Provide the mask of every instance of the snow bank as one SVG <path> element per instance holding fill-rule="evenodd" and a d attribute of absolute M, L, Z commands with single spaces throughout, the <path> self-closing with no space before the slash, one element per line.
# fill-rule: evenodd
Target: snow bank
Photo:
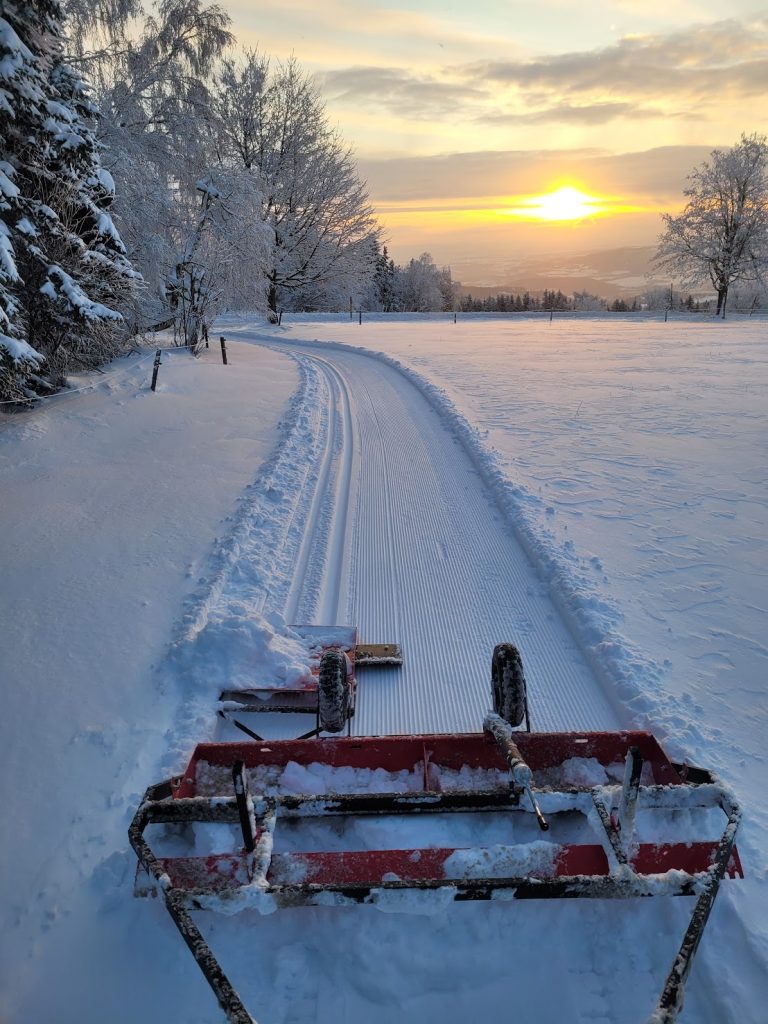
<path fill-rule="evenodd" d="M 184 696 L 165 763 L 167 772 L 179 771 L 195 743 L 213 737 L 217 702 L 222 690 L 246 688 L 261 684 L 291 686 L 310 673 L 304 644 L 288 627 L 280 611 L 292 582 L 294 564 L 308 510 L 307 499 L 324 440 L 320 425 L 325 398 L 322 379 L 310 362 L 299 360 L 299 386 L 279 425 L 281 441 L 273 456 L 242 497 L 228 535 L 219 543 L 216 559 L 218 567 L 186 604 L 182 632 L 163 670 L 169 685 L 183 685 Z"/>
<path fill-rule="evenodd" d="M 233 509 L 284 434 L 278 425 L 298 381 L 293 359 L 233 343 L 228 368 L 211 352 L 196 360 L 180 349 L 165 352 L 156 394 L 149 391 L 153 359 L 122 358 L 105 374 L 83 376 L 75 388 L 18 415 L 0 417 L 0 558 L 3 568 L 0 616 L 8 643 L 0 643 L 0 677 L 5 685 L 0 731 L 6 821 L 0 859 L 5 886 L 0 901 L 0 1016 L 5 1021 L 95 1022 L 108 1004 L 112 1018 L 128 1024 L 145 1015 L 135 1002 L 144 985 L 165 1021 L 178 1015 L 177 994 L 169 980 L 167 954 L 184 975 L 177 935 L 131 896 L 135 859 L 128 849 L 126 830 L 146 785 L 158 779 L 184 684 L 159 672 L 172 638 L 183 634 L 191 622 L 180 622 L 182 607 L 216 575 L 212 538 L 228 534 Z M 205 729 L 216 711 L 205 706 Z"/>

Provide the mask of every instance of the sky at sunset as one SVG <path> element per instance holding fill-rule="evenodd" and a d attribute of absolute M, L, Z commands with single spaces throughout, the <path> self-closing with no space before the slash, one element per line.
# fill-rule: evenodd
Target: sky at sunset
<path fill-rule="evenodd" d="M 552 255 L 654 245 L 660 230 L 660 212 L 680 209 L 686 174 L 714 148 L 732 146 L 742 132 L 768 132 L 768 7 L 737 0 L 621 0 L 575 3 L 571 0 L 402 0 L 384 5 L 367 0 L 283 0 L 279 5 L 256 0 L 224 0 L 239 42 L 282 60 L 292 54 L 317 77 L 331 119 L 354 150 L 395 258 L 401 261 L 428 249 L 438 263 L 450 263 L 458 279 L 500 285 L 520 261 L 552 262 Z"/>

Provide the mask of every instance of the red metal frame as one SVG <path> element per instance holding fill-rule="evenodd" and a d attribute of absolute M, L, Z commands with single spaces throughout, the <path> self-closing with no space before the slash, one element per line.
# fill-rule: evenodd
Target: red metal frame
<path fill-rule="evenodd" d="M 197 799 L 196 775 L 199 762 L 229 769 L 240 760 L 248 770 L 261 766 L 285 767 L 289 763 L 415 772 L 423 782 L 420 792 L 411 794 L 338 796 L 330 792 L 321 797 L 285 796 L 277 799 L 279 817 L 294 812 L 351 814 L 471 809 L 477 809 L 509 806 L 506 785 L 445 794 L 437 804 L 439 773 L 429 770 L 431 765 L 457 770 L 465 766 L 505 772 L 505 761 L 492 737 L 485 733 L 351 738 L 198 744 L 183 775 L 170 782 L 173 800 Z M 273 854 L 265 880 L 268 886 L 278 889 L 300 875 L 303 885 L 342 889 L 351 886 L 381 886 L 393 875 L 403 883 L 421 884 L 430 880 L 448 885 L 445 863 L 457 850 L 456 846 L 442 848 Z M 594 758 L 605 767 L 624 761 L 630 748 L 639 749 L 656 785 L 680 787 L 681 797 L 689 788 L 651 733 L 633 731 L 617 733 L 515 733 L 518 747 L 533 772 L 557 767 L 570 758 Z M 199 858 L 158 858 L 174 887 L 187 891 L 221 891 L 252 883 L 254 876 L 254 858 L 244 852 Z M 695 841 L 687 843 L 638 844 L 627 861 L 637 875 L 656 875 L 675 870 L 693 875 L 709 870 L 719 849 L 717 841 Z M 605 841 L 562 846 L 551 868 L 530 871 L 532 880 L 579 876 L 608 877 L 612 871 Z M 730 877 L 744 876 L 735 847 L 726 869 Z M 254 833 L 257 843 L 263 832 L 257 827 Z"/>
<path fill-rule="evenodd" d="M 281 818 L 492 812 L 533 816 L 504 778 L 510 764 L 491 733 L 289 740 L 198 744 L 183 775 L 149 789 L 128 833 L 140 861 L 137 894 L 161 893 L 172 917 L 232 1024 L 252 1024 L 252 1020 L 191 918 L 189 909 L 246 908 L 265 898 L 280 906 L 326 903 L 330 891 L 342 902 L 377 902 L 383 890 L 441 889 L 457 900 L 491 899 L 500 889 L 513 898 L 628 898 L 661 894 L 696 896 L 692 917 L 653 1016 L 662 1024 L 673 1024 L 682 1006 L 683 987 L 723 876 L 744 877 L 734 840 L 741 812 L 730 795 L 707 772 L 671 762 L 651 733 L 629 731 L 614 733 L 514 733 L 515 751 L 533 771 L 533 787 L 545 810 L 548 790 L 559 795 L 552 802 L 561 810 L 580 810 L 595 833 L 594 840 L 555 845 L 551 863 L 532 863 L 517 876 L 466 877 L 446 864 L 461 848 L 446 846 L 382 850 L 272 852 Z M 605 767 L 625 763 L 624 798 L 630 792 L 630 766 L 637 766 L 633 798 L 649 808 L 722 810 L 727 821 L 718 841 L 634 843 L 621 833 L 622 808 L 612 812 L 616 789 L 546 785 L 569 758 L 594 758 Z M 248 795 L 248 771 L 265 766 L 283 769 L 290 763 L 414 772 L 420 784 L 414 792 L 296 794 Z M 156 856 L 143 834 L 148 825 L 164 823 L 216 822 L 242 828 L 244 845 L 240 850 L 197 857 Z M 228 771 L 234 787 L 208 797 L 198 792 L 197 773 L 202 762 Z M 465 768 L 494 770 L 466 790 L 440 789 L 438 769 Z M 546 773 L 537 787 L 536 772 Z"/>
<path fill-rule="evenodd" d="M 199 761 L 230 768 L 237 760 L 242 760 L 247 769 L 267 764 L 283 767 L 292 761 L 302 765 L 319 763 L 337 767 L 382 768 L 388 771 L 410 770 L 420 762 L 423 767 L 425 792 L 431 792 L 428 768 L 430 763 L 456 770 L 464 767 L 506 770 L 507 764 L 492 737 L 486 732 L 469 734 L 437 734 L 372 737 L 350 737 L 316 740 L 282 740 L 255 742 L 203 743 L 197 745 L 185 771 L 174 783 L 173 797 L 193 797 L 197 795 L 195 784 L 196 766 Z M 515 733 L 516 743 L 533 772 L 558 766 L 570 758 L 594 758 L 604 766 L 624 762 L 630 747 L 638 748 L 646 764 L 650 766 L 654 782 L 659 785 L 681 785 L 684 781 L 651 733 L 637 731 L 613 733 Z"/>

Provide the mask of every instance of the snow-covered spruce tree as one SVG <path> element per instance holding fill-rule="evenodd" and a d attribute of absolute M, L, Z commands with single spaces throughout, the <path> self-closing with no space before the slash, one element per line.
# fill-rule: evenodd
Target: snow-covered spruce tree
<path fill-rule="evenodd" d="M 390 312 L 394 311 L 395 295 L 395 286 L 396 268 L 394 262 L 389 256 L 387 247 L 385 244 L 379 254 L 377 249 L 373 289 L 373 295 L 374 307 L 384 312 Z"/>
<path fill-rule="evenodd" d="M 16 343 L 2 342 L 0 357 L 6 367 L 1 378 L 11 399 L 28 399 L 60 384 L 67 369 L 97 365 L 117 352 L 123 332 L 120 305 L 137 277 L 126 257 L 125 250 L 108 212 L 114 197 L 113 181 L 100 165 L 99 148 L 90 125 L 96 113 L 83 83 L 62 60 L 63 17 L 58 0 L 38 0 L 35 4 L 4 0 L 0 22 L 0 134 L 3 140 L 2 236 L 3 240 L 2 297 L 4 333 Z"/>
<path fill-rule="evenodd" d="M 264 195 L 262 217 L 273 233 L 273 245 L 267 273 L 269 306 L 274 317 L 280 305 L 290 308 L 344 307 L 351 297 L 356 304 L 365 292 L 375 271 L 375 241 L 379 233 L 364 183 L 359 179 L 352 155 L 329 125 L 322 101 L 312 82 L 293 59 L 272 68 L 267 57 L 248 51 L 241 60 L 224 60 L 215 84 L 214 107 L 221 133 L 221 152 L 226 161 L 239 160 L 246 167 L 259 171 Z"/>
<path fill-rule="evenodd" d="M 688 178 L 690 185 L 683 191 L 688 201 L 682 213 L 675 217 L 664 215 L 666 230 L 660 239 L 655 261 L 657 266 L 668 271 L 685 286 L 692 286 L 709 281 L 717 293 L 717 313 L 724 316 L 729 290 L 733 284 L 743 281 L 761 282 L 768 267 L 768 143 L 764 135 L 741 135 L 740 142 L 728 150 L 713 150 L 711 159 L 693 170 Z"/>

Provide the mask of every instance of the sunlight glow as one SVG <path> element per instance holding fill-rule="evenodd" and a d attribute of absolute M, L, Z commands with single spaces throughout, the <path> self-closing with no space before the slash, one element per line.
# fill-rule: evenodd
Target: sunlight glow
<path fill-rule="evenodd" d="M 597 197 L 591 196 L 571 186 L 562 186 L 554 191 L 543 195 L 533 197 L 525 202 L 523 210 L 514 212 L 524 212 L 537 219 L 552 221 L 563 221 L 583 219 L 604 212 L 601 202 Z"/>
<path fill-rule="evenodd" d="M 610 222 L 615 221 L 627 231 L 627 214 L 642 220 L 647 225 L 668 209 L 652 199 L 634 204 L 619 196 L 589 194 L 574 185 L 555 183 L 549 192 L 539 195 L 524 194 L 512 195 L 457 196 L 435 199 L 378 200 L 377 210 L 387 231 L 397 232 L 400 237 L 409 239 L 409 244 L 419 246 L 423 236 L 453 238 L 458 233 L 484 231 L 486 240 L 495 229 L 508 229 L 511 223 L 545 232 L 550 240 L 557 236 L 561 242 L 570 241 L 574 230 L 610 231 Z"/>

